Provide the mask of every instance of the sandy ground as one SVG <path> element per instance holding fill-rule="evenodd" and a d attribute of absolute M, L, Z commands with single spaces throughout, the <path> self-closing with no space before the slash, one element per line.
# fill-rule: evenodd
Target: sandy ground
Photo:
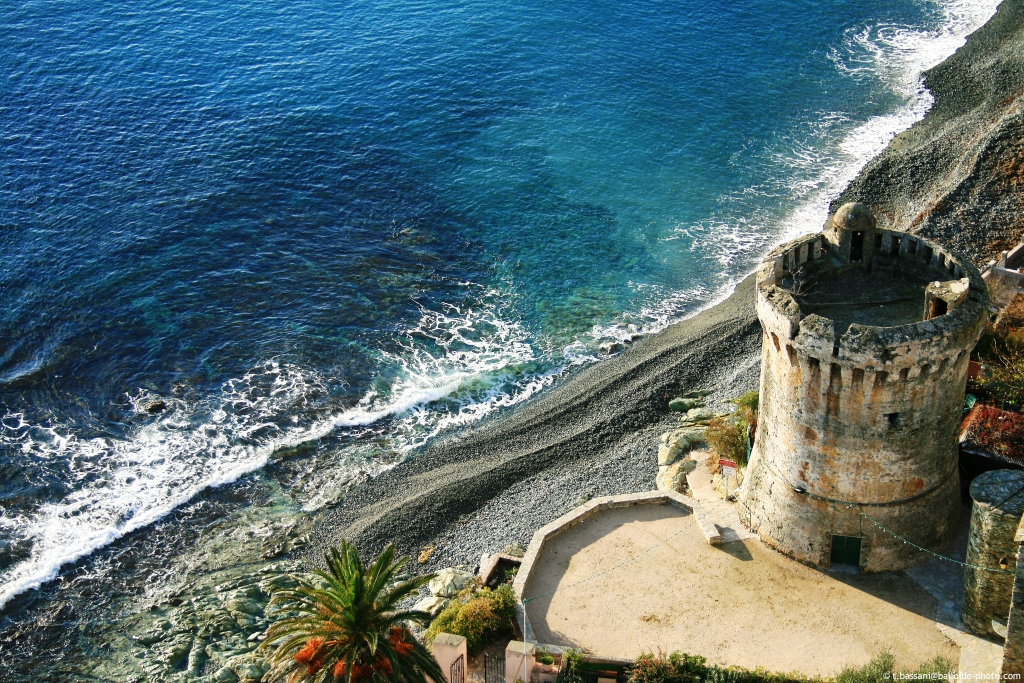
<path fill-rule="evenodd" d="M 539 642 L 579 647 L 604 656 L 632 658 L 644 651 L 679 651 L 706 656 L 708 662 L 818 675 L 834 674 L 846 664 L 864 664 L 886 646 L 895 654 L 899 666 L 912 666 L 941 654 L 956 662 L 960 650 L 940 633 L 934 621 L 936 601 L 909 578 L 892 574 L 858 575 L 825 573 L 796 563 L 748 539 L 711 547 L 703 540 L 693 516 L 669 505 L 653 505 L 605 511 L 562 534 L 541 554 L 525 593 L 528 611 Z M 624 561 L 650 550 L 637 560 L 615 569 Z"/>

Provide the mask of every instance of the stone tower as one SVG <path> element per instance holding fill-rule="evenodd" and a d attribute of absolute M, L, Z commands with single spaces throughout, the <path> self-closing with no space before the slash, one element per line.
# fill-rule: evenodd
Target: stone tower
<path fill-rule="evenodd" d="M 826 224 L 824 232 L 796 239 L 772 251 L 757 272 L 756 307 L 763 330 L 760 412 L 754 448 L 740 496 L 747 522 L 770 546 L 812 565 L 852 564 L 866 571 L 893 570 L 918 562 L 921 552 L 898 537 L 937 551 L 955 536 L 960 510 L 957 437 L 966 383 L 969 354 L 983 330 L 989 300 L 979 271 L 965 259 L 928 240 L 907 233 L 877 228 L 873 215 L 861 204 L 846 204 Z"/>

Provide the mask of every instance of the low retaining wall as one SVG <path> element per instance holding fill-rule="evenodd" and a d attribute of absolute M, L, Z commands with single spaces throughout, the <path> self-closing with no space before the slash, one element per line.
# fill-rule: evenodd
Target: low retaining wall
<path fill-rule="evenodd" d="M 722 541 L 721 535 L 715 525 L 706 519 L 697 501 L 674 491 L 666 490 L 594 498 L 537 530 L 534 534 L 524 556 L 518 573 L 513 583 L 513 588 L 518 599 L 516 613 L 518 625 L 523 631 L 522 635 L 525 642 L 536 642 L 536 637 L 523 604 L 523 593 L 537 558 L 547 541 L 602 510 L 643 505 L 670 504 L 694 515 L 701 533 L 710 545 L 719 545 Z"/>

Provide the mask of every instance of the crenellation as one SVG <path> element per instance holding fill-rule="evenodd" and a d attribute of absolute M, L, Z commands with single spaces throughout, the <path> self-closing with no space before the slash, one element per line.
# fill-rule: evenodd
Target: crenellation
<path fill-rule="evenodd" d="M 855 535 L 861 539 L 861 568 L 870 571 L 899 568 L 915 562 L 919 552 L 872 527 L 852 532 L 851 509 L 840 514 L 830 502 L 871 506 L 873 517 L 890 528 L 900 529 L 922 547 L 937 548 L 955 533 L 960 498 L 956 463 L 956 418 L 962 403 L 968 354 L 982 331 L 988 298 L 981 276 L 969 262 L 923 238 L 876 228 L 873 216 L 865 208 L 848 204 L 827 222 L 824 232 L 777 248 L 758 272 L 757 312 L 766 333 L 762 363 L 761 417 L 741 499 L 748 511 L 752 528 L 760 528 L 767 543 L 805 562 L 828 567 L 833 535 Z M 801 263 L 803 270 L 795 276 L 790 270 Z M 926 289 L 934 302 L 926 306 Z"/>

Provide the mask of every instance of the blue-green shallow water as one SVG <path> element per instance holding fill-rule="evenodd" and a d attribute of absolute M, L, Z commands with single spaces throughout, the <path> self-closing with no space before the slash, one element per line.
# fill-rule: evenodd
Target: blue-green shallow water
<path fill-rule="evenodd" d="M 212 2 L 120 4 L 73 1 L 11 3 L 0 8 L 0 478 L 0 606 L 214 488 L 234 482 L 298 448 L 305 454 L 280 482 L 297 503 L 316 510 L 354 477 L 393 464 L 435 435 L 527 398 L 575 367 L 602 358 L 601 345 L 655 330 L 706 305 L 752 268 L 766 247 L 788 235 L 820 228 L 828 201 L 889 138 L 924 114 L 929 98 L 919 87 L 920 71 L 946 57 L 994 11 L 994 4 L 928 1 L 698 3 L 694 2 Z M 158 399 L 167 409 L 153 415 L 145 408 Z M 133 539 L 115 551 L 131 555 Z"/>

